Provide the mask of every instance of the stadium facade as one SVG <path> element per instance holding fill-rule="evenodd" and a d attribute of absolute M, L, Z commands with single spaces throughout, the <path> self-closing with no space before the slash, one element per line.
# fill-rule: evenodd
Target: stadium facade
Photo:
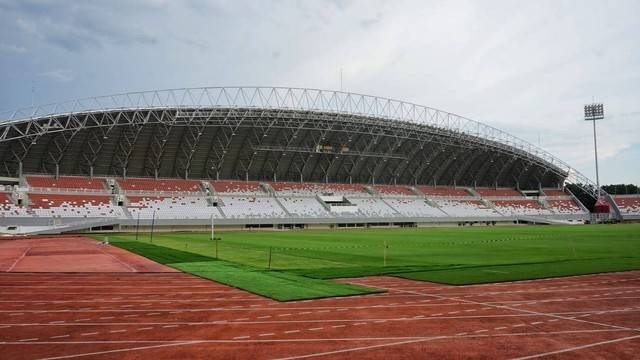
<path fill-rule="evenodd" d="M 165 90 L 96 97 L 19 110 L 0 115 L 0 174 L 8 186 L 5 204 L 30 207 L 30 192 L 39 191 L 27 181 L 26 174 L 42 174 L 54 177 L 73 175 L 101 179 L 113 205 L 125 207 L 124 215 L 117 221 L 119 225 L 129 224 L 134 220 L 126 208 L 130 203 L 127 195 L 201 196 L 222 214 L 227 202 L 209 180 L 259 181 L 261 188 L 252 196 L 279 196 L 277 183 L 364 184 L 363 196 L 382 197 L 394 194 L 379 190 L 379 185 L 396 186 L 410 190 L 405 196 L 423 197 L 429 203 L 429 192 L 420 191 L 418 186 L 465 188 L 468 196 L 484 201 L 485 197 L 473 189 L 488 188 L 511 188 L 524 197 L 531 195 L 544 207 L 544 189 L 562 189 L 566 183 L 575 184 L 595 195 L 595 184 L 572 167 L 544 150 L 495 128 L 451 113 L 406 102 L 359 94 L 311 89 L 258 87 L 221 87 Z M 340 223 L 341 216 L 321 199 L 317 199 L 328 212 L 327 216 L 305 216 L 299 219 L 280 203 L 284 215 L 257 219 L 220 217 L 221 223 L 283 223 L 283 217 L 290 223 Z M 132 178 L 163 179 L 195 179 L 203 181 L 199 191 L 193 194 L 174 189 L 174 195 L 156 187 L 129 189 L 118 181 Z M 404 220 L 400 210 L 392 218 L 369 216 L 344 216 L 345 222 L 420 222 L 420 217 L 408 216 Z M 22 216 L 14 222 L 24 225 L 42 220 L 42 216 Z M 307 190 L 306 195 L 344 195 L 330 189 L 316 193 Z M 6 212 L 1 220 L 6 226 L 12 216 Z M 279 195 L 297 196 L 301 193 L 289 190 Z M 449 216 L 450 221 L 459 221 L 461 217 Z M 495 221 L 490 215 L 482 220 Z"/>

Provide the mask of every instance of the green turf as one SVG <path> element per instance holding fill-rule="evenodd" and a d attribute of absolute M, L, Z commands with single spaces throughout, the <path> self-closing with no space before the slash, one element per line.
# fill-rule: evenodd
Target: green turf
<path fill-rule="evenodd" d="M 113 243 L 119 247 L 144 256 L 152 260 L 204 278 L 213 280 L 281 301 L 285 301 L 373 293 L 378 290 L 354 285 L 316 279 L 285 272 L 256 268 L 213 258 L 194 253 L 140 241 L 130 241 L 118 239 Z"/>
<path fill-rule="evenodd" d="M 314 282 L 309 280 L 315 280 L 383 274 L 451 284 L 466 284 L 528 279 L 636 269 L 640 269 L 640 224 L 626 224 L 622 225 L 474 227 L 458 228 L 369 229 L 332 231 L 242 232 L 222 233 L 222 240 L 218 242 L 217 255 L 225 264 L 201 265 L 216 257 L 216 247 L 207 234 L 191 233 L 171 233 L 154 235 L 154 245 L 176 251 L 169 253 L 141 247 L 137 252 L 163 263 L 172 264 L 181 269 L 278 299 L 296 299 L 324 295 L 332 296 L 324 286 L 328 282 Z M 283 284 L 298 278 L 301 286 L 282 286 L 281 294 L 274 295 L 261 276 L 269 276 Z M 115 244 L 129 249 L 134 236 L 123 234 L 110 237 Z M 149 244 L 149 236 L 140 236 L 139 244 Z M 385 242 L 388 246 L 386 267 L 383 258 Z M 271 271 L 264 271 L 269 265 L 269 252 L 271 252 Z M 335 295 L 345 289 L 334 289 Z"/>

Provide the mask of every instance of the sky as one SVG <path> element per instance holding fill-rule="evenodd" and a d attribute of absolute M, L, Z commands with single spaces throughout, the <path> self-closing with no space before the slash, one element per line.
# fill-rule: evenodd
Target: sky
<path fill-rule="evenodd" d="M 597 124 L 601 184 L 640 182 L 640 0 L 512 1 L 398 1 L 309 1 L 93 0 L 0 0 L 0 111 L 91 96 L 157 89 L 209 86 L 288 86 L 340 90 L 342 84 L 342 90 L 398 99 L 444 110 L 492 125 L 549 151 L 595 181 L 592 125 L 583 120 L 583 105 L 593 101 L 605 103 L 606 118 Z"/>

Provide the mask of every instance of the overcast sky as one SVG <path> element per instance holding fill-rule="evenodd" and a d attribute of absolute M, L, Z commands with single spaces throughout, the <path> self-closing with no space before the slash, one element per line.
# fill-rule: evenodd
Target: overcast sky
<path fill-rule="evenodd" d="M 582 107 L 593 100 L 605 103 L 607 118 L 598 124 L 602 183 L 640 183 L 640 1 L 423 1 L 198 1 L 156 0 L 52 1 L 0 0 L 0 111 L 82 97 L 143 90 L 205 86 L 287 86 L 340 89 L 340 69 L 343 68 L 344 90 L 398 99 L 438 108 L 495 126 L 542 147 L 594 179 L 592 126 L 582 120 Z"/>

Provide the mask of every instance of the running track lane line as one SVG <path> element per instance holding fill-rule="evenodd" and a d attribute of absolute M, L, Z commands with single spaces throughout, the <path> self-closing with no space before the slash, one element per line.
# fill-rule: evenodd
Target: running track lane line
<path fill-rule="evenodd" d="M 201 343 L 203 341 L 186 341 L 188 342 L 172 343 L 166 343 L 158 345 L 153 345 L 137 347 L 119 349 L 102 351 L 96 352 L 67 355 L 54 357 L 42 358 L 39 360 L 48 360 L 67 359 L 71 358 L 91 356 L 122 352 L 138 350 L 142 350 L 165 347 L 195 344 Z"/>
<path fill-rule="evenodd" d="M 523 360 L 543 357 L 552 355 L 584 349 L 597 346 L 629 340 L 637 338 L 640 338 L 640 335 L 634 335 L 636 336 L 631 336 L 620 338 L 604 341 L 568 348 L 550 352 L 542 353 L 537 354 L 523 357 L 514 358 L 514 360 Z"/>
<path fill-rule="evenodd" d="M 6 271 L 7 272 L 11 272 L 16 265 L 22 260 L 31 249 L 33 247 L 29 246 L 23 253 Z"/>
<path fill-rule="evenodd" d="M 435 340 L 448 337 L 446 336 L 436 336 L 422 339 L 402 341 L 368 346 L 359 347 L 337 350 L 325 352 L 315 353 L 290 357 L 276 358 L 276 360 L 288 360 L 301 359 L 313 357 L 330 355 L 342 353 L 355 351 L 366 350 L 390 346 L 400 345 L 421 342 Z"/>
<path fill-rule="evenodd" d="M 517 312 L 524 313 L 533 314 L 545 317 L 549 317 L 585 323 L 624 330 L 635 331 L 640 331 L 640 330 L 616 325 L 568 317 L 558 315 L 554 315 L 551 313 L 546 313 L 523 309 L 502 305 L 495 305 L 478 301 L 464 299 L 460 299 L 455 297 L 447 297 L 436 294 L 431 294 L 423 293 L 418 291 L 404 290 L 386 287 L 382 289 L 407 293 L 420 294 L 427 297 L 434 297 L 441 300 L 456 301 L 464 302 L 465 303 L 479 305 L 492 308 L 504 309 Z M 353 283 L 357 285 L 364 285 L 357 283 Z"/>
<path fill-rule="evenodd" d="M 138 271 L 133 267 L 119 259 L 115 256 L 106 252 L 100 247 L 102 245 L 96 244 L 96 246 L 100 252 L 101 252 L 105 255 L 110 257 L 122 265 L 123 265 L 131 271 L 129 272 L 137 273 Z"/>

